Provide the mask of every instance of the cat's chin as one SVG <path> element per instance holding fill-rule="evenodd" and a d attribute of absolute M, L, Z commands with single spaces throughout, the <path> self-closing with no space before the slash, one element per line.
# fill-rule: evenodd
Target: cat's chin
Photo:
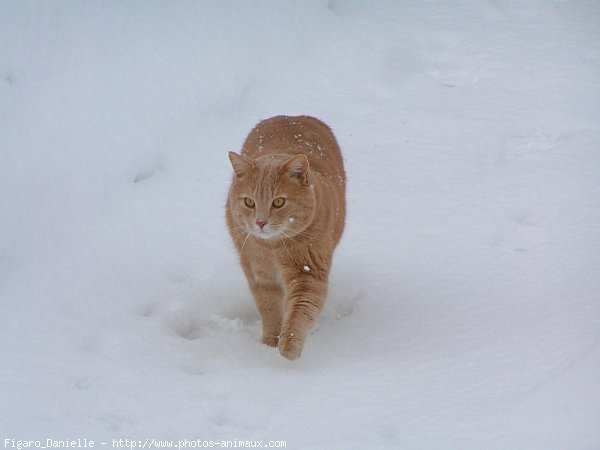
<path fill-rule="evenodd" d="M 255 237 L 262 240 L 267 240 L 265 241 L 271 240 L 279 236 L 280 234 L 279 232 L 275 231 L 263 231 L 259 232 L 253 231 L 252 234 Z"/>

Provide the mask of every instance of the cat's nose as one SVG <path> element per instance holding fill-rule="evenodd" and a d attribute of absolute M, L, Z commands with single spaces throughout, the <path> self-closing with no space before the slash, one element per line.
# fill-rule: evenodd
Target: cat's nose
<path fill-rule="evenodd" d="M 254 223 L 259 226 L 261 230 L 265 227 L 264 226 L 269 222 L 265 220 L 258 220 Z"/>

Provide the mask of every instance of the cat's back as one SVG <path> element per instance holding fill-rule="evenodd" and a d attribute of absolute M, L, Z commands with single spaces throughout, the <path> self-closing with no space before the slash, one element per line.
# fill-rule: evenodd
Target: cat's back
<path fill-rule="evenodd" d="M 283 153 L 292 155 L 305 154 L 308 158 L 312 169 L 335 180 L 342 180 L 345 184 L 345 174 L 341 152 L 334 135 L 328 125 L 316 118 L 309 116 L 288 116 L 280 115 L 259 122 L 252 130 L 245 141 L 241 154 L 252 159 L 269 154 Z"/>

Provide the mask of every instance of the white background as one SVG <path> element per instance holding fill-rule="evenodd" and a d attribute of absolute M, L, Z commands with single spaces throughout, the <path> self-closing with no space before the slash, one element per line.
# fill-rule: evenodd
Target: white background
<path fill-rule="evenodd" d="M 321 1 L 125 2 L 0 2 L 0 437 L 23 439 L 125 438 L 286 440 L 290 449 L 518 449 L 599 449 L 600 445 L 600 4 L 595 1 L 379 1 Z M 349 178 L 347 230 L 335 258 L 327 307 L 300 360 L 292 363 L 259 342 L 260 322 L 224 223 L 224 204 L 231 175 L 227 151 L 237 150 L 256 121 L 278 114 L 318 116 L 334 129 L 344 154 Z"/>

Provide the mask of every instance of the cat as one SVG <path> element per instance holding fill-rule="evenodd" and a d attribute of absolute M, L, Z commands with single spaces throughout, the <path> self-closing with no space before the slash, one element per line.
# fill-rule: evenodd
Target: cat
<path fill-rule="evenodd" d="M 345 223 L 345 201 L 346 179 L 341 151 L 331 129 L 321 121 L 309 116 L 277 116 L 262 121 L 253 128 L 246 139 L 240 154 L 228 152 L 234 173 L 226 207 L 226 219 L 229 231 L 239 254 L 242 267 L 261 317 L 263 330 L 262 343 L 279 349 L 280 354 L 291 361 L 299 358 L 309 331 L 316 321 L 325 304 L 328 291 L 328 280 L 334 251 L 341 238 Z"/>

